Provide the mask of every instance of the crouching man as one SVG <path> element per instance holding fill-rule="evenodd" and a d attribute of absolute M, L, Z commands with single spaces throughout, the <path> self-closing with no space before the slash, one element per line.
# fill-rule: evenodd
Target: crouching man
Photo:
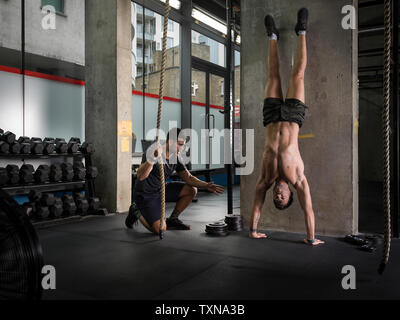
<path fill-rule="evenodd" d="M 132 228 L 135 223 L 139 220 L 149 231 L 157 235 L 160 233 L 161 206 L 160 198 L 161 196 L 161 183 L 159 165 L 155 159 L 160 156 L 162 157 L 164 170 L 165 182 L 176 171 L 182 182 L 170 182 L 165 184 L 165 198 L 166 202 L 176 202 L 175 208 L 163 224 L 163 231 L 167 230 L 191 230 L 190 226 L 182 222 L 179 218 L 181 214 L 189 205 L 195 197 L 197 193 L 197 188 L 203 188 L 215 194 L 223 194 L 224 188 L 211 182 L 207 183 L 191 175 L 180 158 L 180 153 L 185 144 L 186 139 L 178 134 L 182 131 L 178 128 L 174 128 L 168 133 L 166 143 L 157 147 L 151 160 L 143 153 L 142 163 L 137 172 L 137 179 L 134 188 L 133 203 L 130 208 L 129 213 L 126 219 L 125 223 L 128 228 Z"/>

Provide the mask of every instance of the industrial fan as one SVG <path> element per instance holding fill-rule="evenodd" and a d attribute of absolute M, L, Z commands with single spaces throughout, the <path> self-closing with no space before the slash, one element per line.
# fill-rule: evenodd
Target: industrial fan
<path fill-rule="evenodd" d="M 29 220 L 28 216 L 23 212 L 15 200 L 0 188 L 0 300 L 37 300 L 41 298 L 42 291 L 41 282 L 41 272 L 43 265 L 43 259 L 42 250 L 40 245 L 34 228 Z"/>

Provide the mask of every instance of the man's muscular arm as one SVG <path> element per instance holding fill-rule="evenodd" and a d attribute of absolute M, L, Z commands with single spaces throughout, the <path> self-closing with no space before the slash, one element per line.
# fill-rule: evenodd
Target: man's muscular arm
<path fill-rule="evenodd" d="M 310 244 L 315 245 L 320 244 L 325 242 L 315 239 L 315 219 L 314 212 L 312 207 L 312 203 L 309 185 L 307 180 L 304 175 L 296 184 L 295 186 L 300 204 L 304 212 L 306 228 L 307 230 L 307 239 L 304 241 L 308 244 L 307 240 L 314 239 L 313 243 L 308 243 Z"/>

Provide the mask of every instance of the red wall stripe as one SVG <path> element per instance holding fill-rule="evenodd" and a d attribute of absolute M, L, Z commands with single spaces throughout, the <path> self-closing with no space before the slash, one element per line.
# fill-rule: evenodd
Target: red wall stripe
<path fill-rule="evenodd" d="M 11 67 L 3 66 L 0 65 L 0 71 L 8 72 L 10 73 L 21 74 L 21 69 Z"/>
<path fill-rule="evenodd" d="M 72 84 L 84 86 L 85 85 L 85 81 L 69 78 L 53 75 L 47 74 L 26 70 L 25 75 L 48 80 L 55 81 Z M 17 68 L 9 67 L 0 65 L 0 71 L 18 74 L 22 73 L 21 69 Z M 170 97 L 164 96 L 163 99 L 169 101 L 177 102 L 181 102 L 181 99 Z M 199 102 L 192 101 L 192 105 L 203 106 L 204 108 L 207 104 Z M 145 93 L 145 96 L 158 99 L 159 96 L 155 94 Z M 216 108 L 214 109 L 224 110 L 223 106 L 214 105 L 210 105 L 210 108 Z M 132 94 L 137 95 L 143 95 L 141 91 L 132 90 Z"/>

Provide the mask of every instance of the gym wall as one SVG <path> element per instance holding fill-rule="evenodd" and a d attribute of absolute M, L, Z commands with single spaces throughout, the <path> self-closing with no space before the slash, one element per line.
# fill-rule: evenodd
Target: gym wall
<path fill-rule="evenodd" d="M 241 177 L 241 211 L 247 223 L 250 219 L 255 183 L 260 172 L 262 152 L 265 141 L 265 129 L 262 124 L 262 111 L 265 85 L 267 78 L 267 63 L 268 44 L 264 24 L 264 15 L 272 14 L 280 31 L 279 51 L 281 79 L 285 97 L 298 39 L 294 31 L 298 8 L 305 6 L 310 11 L 309 28 L 307 32 L 308 64 L 305 77 L 306 103 L 309 107 L 305 122 L 300 131 L 299 147 L 305 166 L 305 173 L 310 185 L 316 221 L 316 234 L 333 235 L 342 235 L 358 231 L 358 142 L 357 37 L 357 30 L 343 30 L 341 23 L 345 15 L 341 13 L 345 5 L 357 6 L 357 1 L 336 0 L 332 1 L 302 0 L 297 1 L 285 0 L 277 1 L 247 0 L 242 2 L 241 19 L 242 23 L 241 80 L 241 128 L 255 129 L 255 161 L 254 174 Z M 275 209 L 272 199 L 272 188 L 267 194 L 260 222 L 260 228 L 305 233 L 304 216 L 296 195 L 294 203 L 288 210 L 282 211 Z"/>

